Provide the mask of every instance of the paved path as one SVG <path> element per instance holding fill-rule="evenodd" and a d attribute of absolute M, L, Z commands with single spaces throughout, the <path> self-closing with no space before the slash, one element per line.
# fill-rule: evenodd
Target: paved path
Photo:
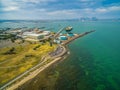
<path fill-rule="evenodd" d="M 43 66 L 31 73 L 29 74 L 31 75 L 29 75 L 23 79 L 18 83 L 12 85 L 11 87 L 7 88 L 7 90 L 13 90 L 17 88 L 28 81 L 29 80 L 33 78 L 39 74 L 41 72 L 51 65 L 57 61 L 61 59 L 61 57 L 60 57 L 58 58 L 57 58 L 49 63 Z"/>
<path fill-rule="evenodd" d="M 33 78 L 37 75 L 42 71 L 44 70 L 51 65 L 57 61 L 63 58 L 61 56 L 65 54 L 67 52 L 65 47 L 63 46 L 59 46 L 60 50 L 62 49 L 62 51 L 63 52 L 59 53 L 59 49 L 55 50 L 55 52 L 53 52 L 58 54 L 55 56 L 49 56 L 47 55 L 42 58 L 42 61 L 44 62 L 42 62 L 30 69 L 25 72 L 16 78 L 12 80 L 6 84 L 2 87 L 1 86 L 0 90 L 6 89 L 9 90 L 13 90 L 17 88 L 29 80 Z M 46 64 L 44 63 L 49 59 L 53 59 L 50 63 Z M 22 77 L 23 79 L 22 80 L 14 84 L 13 83 L 21 79 Z M 25 75 L 29 74 L 28 76 L 24 77 Z M 45 66 L 42 66 L 43 65 Z M 34 70 L 36 71 L 33 71 Z M 31 72 L 32 71 L 34 72 Z M 14 85 L 11 85 L 12 84 Z"/>
<path fill-rule="evenodd" d="M 66 50 L 67 49 L 63 46 L 59 45 L 54 52 L 52 52 L 49 54 L 50 56 L 56 58 L 54 57 L 58 57 L 62 55 Z"/>
<path fill-rule="evenodd" d="M 43 64 L 45 61 L 45 59 L 44 61 L 40 63 L 34 67 L 28 70 L 16 78 L 12 80 L 6 84 L 4 86 L 0 87 L 0 90 L 2 90 L 13 83 L 21 78 L 27 74 L 31 71 Z M 43 60 L 44 58 L 45 57 L 42 58 Z"/>

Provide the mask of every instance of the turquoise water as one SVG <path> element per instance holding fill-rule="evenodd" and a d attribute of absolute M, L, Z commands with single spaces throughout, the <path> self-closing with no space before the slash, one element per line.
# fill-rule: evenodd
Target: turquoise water
<path fill-rule="evenodd" d="M 82 23 L 79 23 L 74 25 L 74 27 L 77 33 L 83 31 L 83 32 L 88 30 L 95 29 L 96 31 L 95 33 L 91 33 L 93 34 L 81 38 L 71 43 L 69 46 L 71 53 L 71 54 L 67 59 L 67 60 L 62 63 L 62 64 L 58 66 L 58 71 L 60 71 L 60 75 L 58 80 L 57 81 L 57 85 L 59 88 L 59 90 L 62 86 L 64 88 L 61 90 L 120 90 L 120 54 L 119 56 L 120 47 L 119 49 L 120 43 L 120 34 L 119 36 L 120 30 L 120 23 L 118 22 L 86 22 Z M 61 68 L 62 66 L 62 70 L 60 70 Z"/>
<path fill-rule="evenodd" d="M 52 28 L 52 31 L 55 31 L 62 26 L 65 26 L 70 25 L 74 28 L 73 32 L 78 33 L 80 33 L 91 30 L 96 30 L 96 32 L 90 34 L 84 37 L 78 39 L 74 41 L 70 44 L 68 46 L 71 52 L 67 59 L 66 59 L 58 64 L 48 71 L 43 74 L 46 77 L 42 77 L 49 81 L 49 85 L 45 83 L 44 82 L 44 87 L 47 88 L 51 87 L 53 88 L 49 90 L 55 89 L 60 90 L 120 90 L 120 22 L 99 22 L 101 21 L 94 22 L 90 22 L 66 21 L 58 21 L 54 22 L 41 22 L 37 23 L 29 22 L 22 24 L 24 23 L 10 23 L 8 24 L 4 23 L 0 24 L 0 27 L 19 27 L 24 26 L 33 27 L 37 27 L 46 26 L 46 29 Z M 28 85 L 28 87 L 33 87 L 38 89 L 35 90 L 40 90 L 35 85 L 31 86 Z M 36 83 L 38 84 L 40 89 L 40 83 Z M 50 75 L 50 77 L 48 73 L 52 73 Z M 38 77 L 40 77 L 41 73 Z M 24 89 L 22 90 L 26 90 L 28 89 Z M 31 83 L 32 85 L 32 80 Z"/>

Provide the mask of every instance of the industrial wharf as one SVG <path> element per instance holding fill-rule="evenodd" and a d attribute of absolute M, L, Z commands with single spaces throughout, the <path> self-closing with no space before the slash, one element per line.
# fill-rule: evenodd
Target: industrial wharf
<path fill-rule="evenodd" d="M 78 38 L 82 37 L 90 33 L 95 32 L 95 30 L 90 30 L 92 31 L 85 32 L 81 34 L 77 34 L 67 40 L 63 41 L 60 46 L 59 44 L 58 47 L 55 51 L 48 55 L 43 58 L 44 59 L 42 63 L 40 63 L 36 66 L 27 71 L 18 77 L 14 79 L 8 83 L 4 85 L 4 86 L 0 88 L 0 90 L 5 90 L 3 89 L 9 90 L 13 90 L 21 86 L 29 80 L 31 79 L 31 81 L 33 77 L 34 78 L 37 74 L 41 72 L 54 63 L 62 59 L 64 59 L 64 58 L 68 51 L 67 50 L 66 45 L 67 45 L 71 42 Z M 49 59 L 53 59 L 50 63 L 43 65 L 47 60 L 49 56 Z M 18 81 L 20 80 L 20 82 L 16 83 L 14 82 Z M 25 75 L 29 75 L 28 76 L 25 77 Z M 19 79 L 24 78 L 21 80 Z M 30 72 L 31 72 L 31 74 L 29 74 Z M 35 71 L 33 71 L 34 69 Z M 32 71 L 34 72 L 32 72 L 30 71 Z"/>
<path fill-rule="evenodd" d="M 73 41 L 74 40 L 80 37 L 82 37 L 90 33 L 95 32 L 95 30 L 90 30 L 92 31 L 85 32 L 81 34 L 78 34 L 68 40 L 63 42 L 62 45 L 66 45 Z"/>

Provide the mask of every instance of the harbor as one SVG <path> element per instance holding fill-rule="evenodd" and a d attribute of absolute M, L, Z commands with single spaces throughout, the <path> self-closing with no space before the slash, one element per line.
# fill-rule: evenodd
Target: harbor
<path fill-rule="evenodd" d="M 39 37 L 38 36 L 40 35 L 41 37 L 41 34 L 37 35 L 38 34 L 30 34 L 32 33 L 31 30 L 28 34 L 28 32 L 23 32 L 27 34 L 25 34 L 21 35 L 24 37 L 25 35 L 29 36 L 30 39 L 32 37 L 32 41 L 31 39 L 28 40 L 31 40 L 31 43 L 36 42 L 35 40 L 38 39 L 37 42 L 40 41 L 42 45 L 43 44 L 44 46 L 44 42 L 45 44 L 48 40 L 50 47 L 53 47 L 54 44 L 57 45 L 56 49 L 53 51 L 47 54 L 46 56 L 42 57 L 41 62 L 36 65 L 23 73 L 24 74 L 19 75 L 19 77 L 15 78 L 7 83 L 8 84 L 3 85 L 0 89 L 3 89 L 12 90 L 19 87 L 20 86 L 25 83 L 29 80 L 33 78 L 39 73 L 41 72 L 54 63 L 60 60 L 63 60 L 65 58 L 69 51 L 67 51 L 66 47 L 68 46 L 66 45 L 78 38 L 86 35 L 90 33 L 94 32 L 94 30 L 87 32 L 86 32 L 82 34 L 75 34 L 71 32 L 73 28 L 69 26 L 70 27 L 66 27 L 60 30 L 56 33 L 51 35 L 50 32 L 47 31 L 48 35 L 47 33 L 47 38 L 42 38 L 44 39 L 38 38 L 33 38 L 33 36 Z M 66 33 L 64 34 L 60 33 L 63 31 L 66 30 Z M 38 46 L 33 49 L 36 50 L 36 48 L 40 48 Z M 23 39 L 26 41 L 29 41 L 25 39 Z M 29 74 L 32 72 L 34 74 Z M 34 30 L 37 31 L 38 33 L 38 30 Z M 5 67 L 0 67 L 3 68 Z M 26 76 L 27 74 L 27 78 Z M 46 63 L 47 62 L 49 63 Z M 17 82 L 18 81 L 20 82 Z"/>

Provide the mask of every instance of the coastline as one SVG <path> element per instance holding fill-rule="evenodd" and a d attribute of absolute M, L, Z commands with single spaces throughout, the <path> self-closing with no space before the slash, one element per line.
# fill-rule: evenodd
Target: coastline
<path fill-rule="evenodd" d="M 42 60 L 43 62 L 37 64 L 37 65 L 26 71 L 21 75 L 9 82 L 0 88 L 2 90 L 4 89 L 9 90 L 13 90 L 17 88 L 22 85 L 29 80 L 30 80 L 36 76 L 41 72 L 51 65 L 60 60 L 65 58 L 65 56 L 67 53 L 68 49 L 66 45 L 72 41 L 78 38 L 86 35 L 90 33 L 95 31 L 96 30 L 91 30 L 91 31 L 83 33 L 84 34 L 80 34 L 74 37 L 63 43 L 61 44 L 63 45 L 58 45 L 58 46 L 55 51 L 52 52 L 52 54 L 48 53 L 47 56 L 42 57 Z"/>
<path fill-rule="evenodd" d="M 13 81 L 13 83 L 3 88 L 4 89 L 5 88 L 7 90 L 12 90 L 16 89 L 20 86 L 21 86 L 29 80 L 33 79 L 35 77 L 40 73 L 46 69 L 50 66 L 58 62 L 59 61 L 60 61 L 66 58 L 67 56 L 66 55 L 68 51 L 67 47 L 65 46 L 61 46 L 64 47 L 64 51 L 59 55 L 56 57 L 52 57 L 51 59 L 53 60 L 49 62 L 49 63 L 42 66 L 38 68 L 33 71 L 28 73 L 30 75 L 28 75 L 19 81 L 19 78 L 18 80 L 17 79 L 15 84 Z M 48 59 L 44 57 L 43 59 L 45 59 L 49 60 Z M 46 61 L 47 60 L 45 60 L 45 61 Z M 36 66 L 37 66 L 37 65 L 36 64 Z M 21 76 L 21 78 L 22 78 L 22 77 Z M 18 81 L 18 82 L 17 82 L 17 81 Z"/>

